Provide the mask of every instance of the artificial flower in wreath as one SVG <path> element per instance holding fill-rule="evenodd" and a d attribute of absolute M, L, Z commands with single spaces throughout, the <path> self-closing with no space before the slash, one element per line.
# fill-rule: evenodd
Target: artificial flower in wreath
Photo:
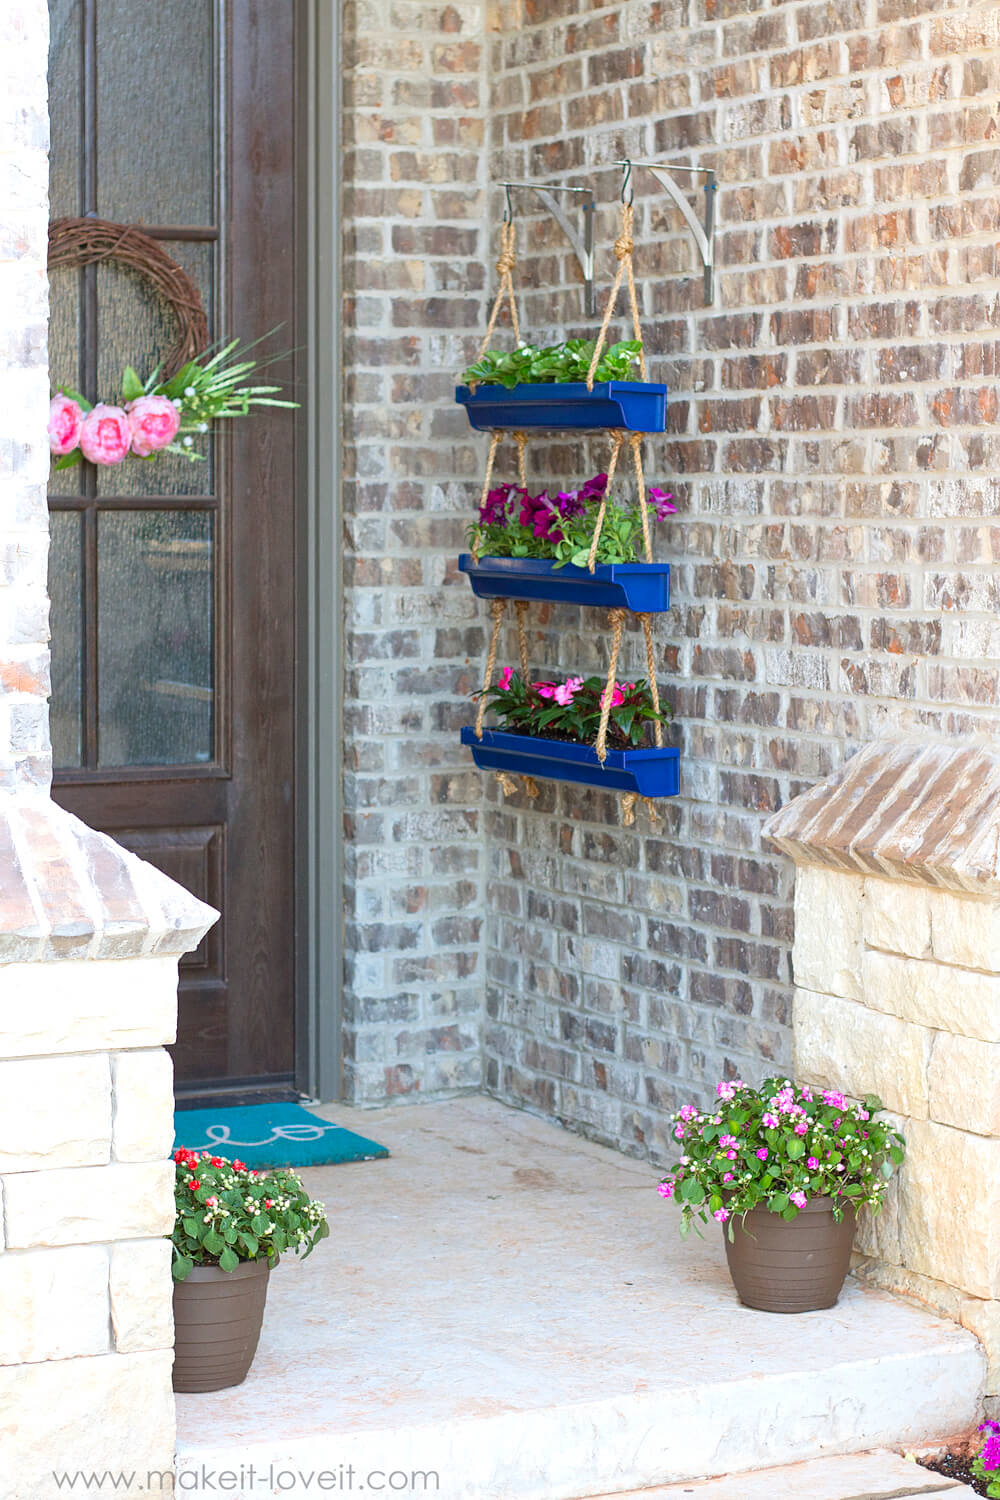
<path fill-rule="evenodd" d="M 164 451 L 178 453 L 194 462 L 206 457 L 195 448 L 196 437 L 207 434 L 215 421 L 248 414 L 252 405 L 294 408 L 298 403 L 276 399 L 280 386 L 243 384 L 258 366 L 256 359 L 227 361 L 240 346 L 236 338 L 212 354 L 210 350 L 186 363 L 168 381 L 161 381 L 162 365 L 158 365 L 144 383 L 130 365 L 122 376 L 123 405 L 93 404 L 69 386 L 61 386 L 51 400 L 48 428 L 49 445 L 58 471 L 85 460 L 100 466 L 118 465 L 131 455 L 151 461 Z"/>

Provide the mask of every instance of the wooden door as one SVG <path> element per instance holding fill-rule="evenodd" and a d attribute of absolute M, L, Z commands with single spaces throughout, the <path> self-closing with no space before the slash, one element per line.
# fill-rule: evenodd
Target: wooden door
<path fill-rule="evenodd" d="M 207 463 L 169 455 L 99 470 L 87 464 L 54 476 L 50 487 L 54 796 L 63 806 L 131 848 L 223 912 L 221 922 L 181 965 L 179 1034 L 174 1054 L 178 1090 L 200 1097 L 218 1090 L 288 1092 L 294 1069 L 295 925 L 295 414 L 262 408 L 207 440 Z M 75 213 L 139 224 L 197 279 L 215 338 L 237 336 L 248 343 L 277 328 L 267 347 L 287 350 L 295 344 L 295 5 L 264 0 L 51 0 L 52 217 Z M 117 401 L 125 364 L 146 375 L 170 341 L 170 316 L 139 279 L 111 265 L 52 275 L 51 382 L 71 384 L 93 399 Z M 287 359 L 272 370 L 286 387 L 293 382 Z"/>

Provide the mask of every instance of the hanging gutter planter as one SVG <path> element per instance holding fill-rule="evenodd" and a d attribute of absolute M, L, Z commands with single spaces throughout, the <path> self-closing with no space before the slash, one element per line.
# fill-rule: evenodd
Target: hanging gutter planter
<path fill-rule="evenodd" d="M 596 607 L 622 608 L 637 613 L 663 613 L 670 609 L 670 564 L 640 563 L 596 565 L 592 573 L 586 568 L 568 564 L 560 566 L 548 559 L 485 556 L 477 559 L 469 552 L 459 556 L 459 569 L 468 575 L 473 591 L 478 597 L 541 600 Z"/>
<path fill-rule="evenodd" d="M 594 384 L 592 388 L 582 382 L 519 384 L 509 389 L 501 385 L 477 385 L 474 390 L 464 384 L 456 387 L 456 400 L 465 407 L 474 430 L 524 429 L 579 430 L 615 429 L 648 433 L 664 433 L 666 425 L 667 386 L 648 382 L 610 381 Z"/>
<path fill-rule="evenodd" d="M 620 750 L 608 748 L 602 765 L 594 746 L 523 735 L 486 728 L 478 740 L 474 727 L 466 726 L 461 731 L 461 742 L 471 749 L 475 763 L 481 769 L 593 786 L 602 790 L 630 793 L 646 798 L 674 796 L 679 793 L 679 750 L 670 746 Z"/>

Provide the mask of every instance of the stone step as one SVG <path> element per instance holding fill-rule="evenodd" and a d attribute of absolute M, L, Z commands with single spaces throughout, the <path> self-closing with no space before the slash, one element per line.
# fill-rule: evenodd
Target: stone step
<path fill-rule="evenodd" d="M 921 1467 L 888 1449 L 869 1452 L 821 1459 L 740 1475 L 723 1475 L 713 1479 L 644 1489 L 614 1496 L 613 1500 L 915 1500 L 920 1497 L 950 1494 L 953 1500 L 961 1500 L 955 1491 L 972 1498 L 967 1487 Z M 607 1494 L 591 1500 L 612 1500 Z"/>
<path fill-rule="evenodd" d="M 768 1315 L 741 1306 L 728 1276 L 721 1233 L 679 1240 L 674 1207 L 656 1196 L 656 1171 L 484 1098 L 468 1098 L 406 1110 L 326 1113 L 390 1147 L 390 1159 L 356 1166 L 311 1169 L 306 1182 L 330 1207 L 332 1235 L 305 1264 L 286 1258 L 272 1276 L 259 1355 L 242 1387 L 177 1400 L 180 1468 L 259 1469 L 238 1495 L 323 1494 L 316 1474 L 353 1464 L 355 1491 L 372 1471 L 438 1473 L 437 1500 L 574 1500 L 880 1448 L 911 1448 L 960 1432 L 976 1421 L 984 1374 L 983 1354 L 971 1333 L 917 1306 L 849 1281 L 836 1308 L 797 1316 Z"/>

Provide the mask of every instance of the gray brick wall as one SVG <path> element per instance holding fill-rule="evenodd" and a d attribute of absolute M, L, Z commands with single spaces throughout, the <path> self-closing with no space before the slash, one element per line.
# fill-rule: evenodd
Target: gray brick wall
<path fill-rule="evenodd" d="M 683 513 L 659 535 L 659 555 L 674 562 L 675 609 L 656 631 L 663 678 L 676 709 L 684 788 L 658 831 L 620 829 L 613 797 L 549 785 L 536 806 L 488 788 L 487 1087 L 630 1151 L 664 1153 L 663 1113 L 728 1073 L 755 1077 L 789 1062 L 790 869 L 760 842 L 764 816 L 875 736 L 900 730 L 950 736 L 997 732 L 998 631 L 995 562 L 1000 546 L 995 390 L 997 98 L 1000 73 L 998 9 L 893 0 L 768 5 L 740 0 L 630 0 L 615 6 L 526 1 L 501 7 L 502 29 L 491 41 L 490 175 L 588 177 L 607 203 L 617 196 L 621 154 L 713 165 L 719 173 L 717 302 L 705 309 L 692 243 L 650 178 L 637 178 L 637 267 L 654 374 L 672 387 L 669 436 L 647 446 L 647 471 L 680 492 Z M 530 337 L 584 333 L 577 273 L 555 228 L 529 214 L 520 235 Z M 606 659 L 590 614 L 536 615 L 533 662 L 584 671 Z M 535 474 L 571 481 L 589 474 L 564 443 L 535 455 Z M 601 221 L 602 276 L 610 276 L 614 213 Z M 631 663 L 641 671 L 640 638 L 631 637 Z"/>
<path fill-rule="evenodd" d="M 345 1039 L 347 1090 L 359 1103 L 480 1086 L 480 1025 L 483 989 L 483 840 L 480 784 L 456 742 L 485 643 L 481 614 L 455 570 L 479 454 L 462 415 L 450 402 L 454 379 L 484 322 L 486 184 L 483 8 L 477 3 L 436 6 L 415 0 L 363 0 L 347 7 L 345 47 L 345 501 L 347 828 Z"/>

